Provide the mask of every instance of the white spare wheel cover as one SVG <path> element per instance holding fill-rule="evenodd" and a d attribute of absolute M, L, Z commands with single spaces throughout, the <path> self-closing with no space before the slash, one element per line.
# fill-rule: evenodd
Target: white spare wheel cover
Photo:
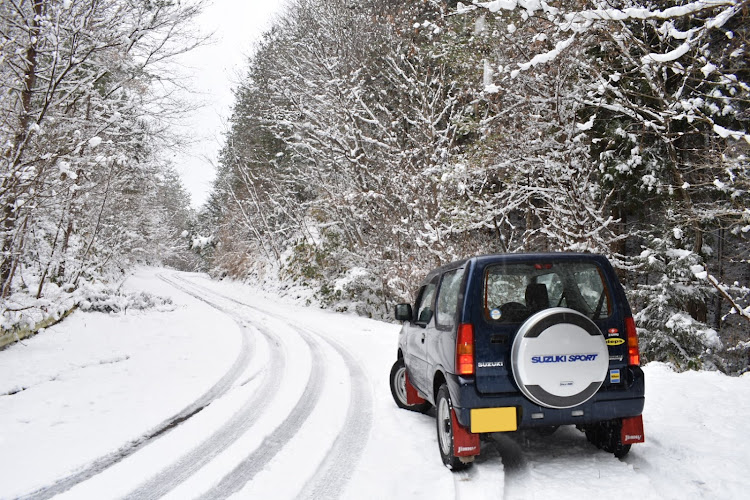
<path fill-rule="evenodd" d="M 572 407 L 584 403 L 595 394 L 604 382 L 609 366 L 609 354 L 605 339 L 595 324 L 583 314 L 568 308 L 549 308 L 534 314 L 521 325 L 513 344 L 511 354 L 512 370 L 516 383 L 527 398 L 541 406 L 559 409 Z"/>

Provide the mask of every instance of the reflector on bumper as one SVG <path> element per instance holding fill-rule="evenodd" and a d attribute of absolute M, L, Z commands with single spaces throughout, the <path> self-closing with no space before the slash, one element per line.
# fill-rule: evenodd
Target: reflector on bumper
<path fill-rule="evenodd" d="M 517 416 L 515 407 L 503 407 L 501 408 L 493 408 L 473 409 L 470 411 L 471 423 L 471 433 L 503 432 L 517 431 Z"/>

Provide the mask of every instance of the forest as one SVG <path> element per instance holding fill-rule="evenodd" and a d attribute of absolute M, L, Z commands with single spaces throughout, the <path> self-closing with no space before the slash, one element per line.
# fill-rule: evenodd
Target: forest
<path fill-rule="evenodd" d="M 549 251 L 595 252 L 606 255 L 616 267 L 634 308 L 644 359 L 669 362 L 678 369 L 715 369 L 735 375 L 747 371 L 750 352 L 750 192 L 750 2 L 746 0 L 559 0 L 506 0 L 467 2 L 436 0 L 292 0 L 253 49 L 236 97 L 209 202 L 193 214 L 173 170 L 160 153 L 180 140 L 170 134 L 170 115 L 180 109 L 171 99 L 168 58 L 200 42 L 184 31 L 200 2 L 132 0 L 83 1 L 11 0 L 1 5 L 0 74 L 2 81 L 2 260 L 3 326 L 17 324 L 26 305 L 36 305 L 58 289 L 92 303 L 93 285 L 140 262 L 157 263 L 258 283 L 274 282 L 309 289 L 320 306 L 389 320 L 394 303 L 413 300 L 414 287 L 429 269 L 473 254 Z"/>
<path fill-rule="evenodd" d="M 175 89 L 184 85 L 170 61 L 201 43 L 190 24 L 200 10 L 200 2 L 185 6 L 173 0 L 3 0 L 0 4 L 0 238 L 0 287 L 3 337 L 39 329 L 62 318 L 75 307 L 111 310 L 138 303 L 137 298 L 116 297 L 116 288 L 125 272 L 137 263 L 156 262 L 174 266 L 185 265 L 191 254 L 180 237 L 191 217 L 188 195 L 164 152 L 179 146 L 181 139 L 173 131 L 173 122 L 185 107 L 175 96 Z"/>

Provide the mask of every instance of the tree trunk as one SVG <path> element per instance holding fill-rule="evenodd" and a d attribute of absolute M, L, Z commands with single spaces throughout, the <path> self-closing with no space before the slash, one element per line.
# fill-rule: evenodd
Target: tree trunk
<path fill-rule="evenodd" d="M 8 159 L 9 169 L 1 189 L 9 195 L 4 201 L 2 229 L 3 230 L 2 259 L 0 266 L 0 282 L 2 286 L 0 293 L 1 298 L 7 297 L 11 290 L 14 273 L 17 265 L 18 255 L 16 234 L 18 217 L 18 209 L 16 205 L 19 196 L 18 185 L 19 180 L 14 174 L 23 156 L 23 152 L 29 139 L 32 116 L 31 110 L 33 93 L 37 78 L 37 48 L 39 41 L 40 23 L 44 8 L 44 0 L 34 0 L 33 6 L 34 16 L 30 23 L 29 42 L 25 55 L 26 67 L 24 71 L 20 99 L 21 107 L 14 147 L 10 149 Z"/>

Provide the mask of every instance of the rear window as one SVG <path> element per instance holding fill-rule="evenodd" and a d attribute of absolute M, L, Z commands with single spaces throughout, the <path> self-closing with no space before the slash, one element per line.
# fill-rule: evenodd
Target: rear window
<path fill-rule="evenodd" d="M 566 307 L 577 311 L 593 319 L 607 318 L 612 312 L 611 294 L 607 286 L 602 270 L 593 262 L 542 262 L 540 263 L 518 263 L 490 265 L 486 271 L 484 286 L 484 307 L 486 318 L 491 321 L 505 323 L 523 321 L 536 312 L 551 307 Z"/>

